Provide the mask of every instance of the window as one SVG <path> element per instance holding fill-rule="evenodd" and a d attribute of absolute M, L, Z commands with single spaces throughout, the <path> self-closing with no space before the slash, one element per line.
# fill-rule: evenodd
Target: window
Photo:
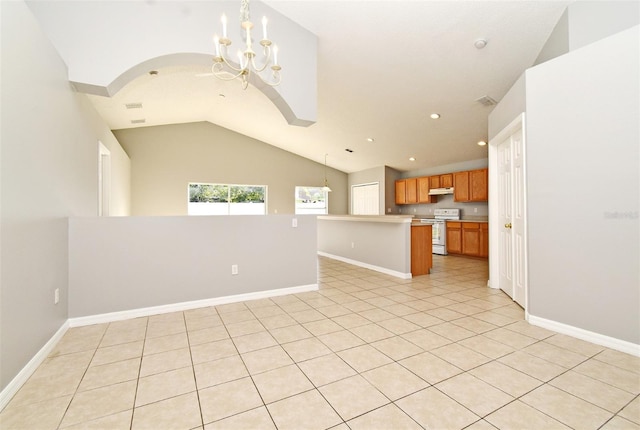
<path fill-rule="evenodd" d="M 266 214 L 266 186 L 244 185 L 214 184 L 189 183 L 188 215 L 262 215 Z"/>
<path fill-rule="evenodd" d="M 295 186 L 295 214 L 328 214 L 328 192 L 324 191 L 322 187 L 311 187 Z"/>

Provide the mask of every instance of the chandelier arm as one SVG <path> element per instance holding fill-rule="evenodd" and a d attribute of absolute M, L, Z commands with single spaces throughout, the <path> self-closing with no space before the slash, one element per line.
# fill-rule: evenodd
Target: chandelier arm
<path fill-rule="evenodd" d="M 259 73 L 265 70 L 268 66 L 271 60 L 271 51 L 270 46 L 266 45 L 264 47 L 264 52 L 263 50 L 265 57 L 264 64 L 260 67 L 256 66 L 255 56 L 251 57 L 251 64 L 254 70 L 258 73 Z"/>
<path fill-rule="evenodd" d="M 244 69 L 241 67 L 236 67 L 230 63 L 227 59 L 228 55 L 228 53 L 227 49 L 225 45 L 222 45 L 222 49 L 220 53 L 220 57 L 221 61 L 218 61 L 217 64 L 221 64 L 222 63 L 226 64 L 229 68 L 236 72 L 242 72 Z"/>
<path fill-rule="evenodd" d="M 237 70 L 237 74 L 228 77 L 224 75 L 224 71 L 222 68 L 222 63 L 216 63 L 212 68 L 212 72 L 218 79 L 226 81 L 230 81 L 235 79 L 245 74 L 243 70 Z"/>

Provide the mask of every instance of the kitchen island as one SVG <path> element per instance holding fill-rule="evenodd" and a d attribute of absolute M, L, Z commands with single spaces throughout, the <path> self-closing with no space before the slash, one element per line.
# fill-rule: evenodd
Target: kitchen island
<path fill-rule="evenodd" d="M 326 215 L 317 217 L 318 239 L 318 254 L 408 280 L 413 276 L 430 273 L 431 264 L 431 226 L 427 225 L 412 227 L 412 215 L 402 215 L 362 216 L 352 215 Z"/>

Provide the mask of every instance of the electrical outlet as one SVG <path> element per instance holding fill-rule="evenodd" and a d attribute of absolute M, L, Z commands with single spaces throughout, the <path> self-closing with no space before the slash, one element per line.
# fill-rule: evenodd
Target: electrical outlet
<path fill-rule="evenodd" d="M 474 207 L 474 213 L 477 213 L 478 212 L 478 208 L 476 207 Z"/>
<path fill-rule="evenodd" d="M 298 226 L 297 218 L 293 218 L 292 221 L 292 227 L 295 228 Z"/>
<path fill-rule="evenodd" d="M 351 242 L 351 247 L 352 249 L 355 248 L 355 243 L 353 242 Z"/>
<path fill-rule="evenodd" d="M 391 213 L 392 209 L 389 207 L 387 210 L 388 213 Z"/>
<path fill-rule="evenodd" d="M 54 304 L 58 304 L 60 299 L 60 294 L 59 288 L 56 288 L 54 291 Z"/>
<path fill-rule="evenodd" d="M 238 275 L 238 265 L 235 264 L 231 266 L 231 274 L 234 275 Z"/>
<path fill-rule="evenodd" d="M 274 214 L 277 214 L 278 212 L 278 210 L 276 209 L 274 209 Z"/>

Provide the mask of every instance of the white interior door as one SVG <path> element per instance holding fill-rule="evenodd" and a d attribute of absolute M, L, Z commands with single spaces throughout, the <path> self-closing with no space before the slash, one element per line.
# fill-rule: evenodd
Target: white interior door
<path fill-rule="evenodd" d="M 499 284 L 501 289 L 512 298 L 514 297 L 513 288 L 513 256 L 511 219 L 512 221 L 512 186 L 511 137 L 509 137 L 498 145 L 498 185 L 499 231 L 499 253 L 498 257 L 499 273 Z"/>
<path fill-rule="evenodd" d="M 513 275 L 513 299 L 523 307 L 526 308 L 525 303 L 526 296 L 525 289 L 527 276 L 526 269 L 526 229 L 525 185 L 524 164 L 524 139 L 522 127 L 511 135 L 512 169 L 512 174 L 513 182 L 511 191 L 513 208 L 511 224 L 512 224 Z"/>
<path fill-rule="evenodd" d="M 356 215 L 379 215 L 380 210 L 379 205 L 379 183 L 372 183 L 370 184 L 361 184 L 352 186 L 351 195 L 352 205 L 351 214 Z"/>
<path fill-rule="evenodd" d="M 527 309 L 527 279 L 526 188 L 524 114 L 522 114 L 494 138 L 490 143 L 490 194 L 498 197 L 490 200 L 490 243 L 490 269 L 491 285 L 501 289 L 525 309 Z"/>

